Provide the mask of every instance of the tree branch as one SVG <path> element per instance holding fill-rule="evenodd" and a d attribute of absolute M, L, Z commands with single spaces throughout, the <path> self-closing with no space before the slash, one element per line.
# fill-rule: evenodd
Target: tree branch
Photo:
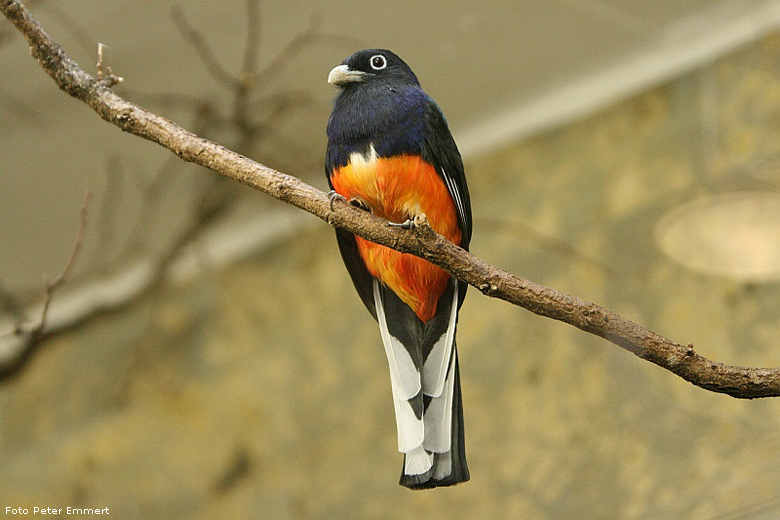
<path fill-rule="evenodd" d="M 87 226 L 87 214 L 92 195 L 91 191 L 87 191 L 80 213 L 80 223 L 76 239 L 68 261 L 60 274 L 46 284 L 45 293 L 37 325 L 29 325 L 19 321 L 13 330 L 8 332 L 5 336 L 0 336 L 0 380 L 16 372 L 32 354 L 36 347 L 40 344 L 46 333 L 48 324 L 47 320 L 53 295 L 66 281 L 74 266 L 81 250 Z M 23 318 L 23 312 L 19 311 L 19 318 Z"/>
<path fill-rule="evenodd" d="M 76 240 L 72 251 L 68 261 L 63 271 L 46 285 L 44 302 L 39 324 L 32 332 L 33 338 L 39 338 L 44 332 L 46 325 L 46 319 L 53 294 L 66 280 L 74 266 L 81 249 L 85 234 L 87 225 L 87 214 L 91 198 L 91 191 L 87 191 L 80 213 L 80 224 Z"/>
<path fill-rule="evenodd" d="M 336 201 L 332 212 L 326 194 L 294 177 L 274 170 L 187 131 L 170 121 L 154 114 L 116 95 L 110 88 L 117 80 L 112 75 L 99 79 L 85 72 L 48 36 L 22 3 L 16 0 L 0 0 L 0 9 L 25 37 L 33 55 L 61 89 L 87 104 L 104 119 L 126 131 L 154 142 L 172 151 L 184 160 L 201 165 L 319 217 L 334 226 L 342 228 L 379 244 L 422 257 L 443 268 L 458 278 L 478 288 L 486 295 L 502 299 L 540 315 L 568 323 L 586 332 L 600 336 L 702 388 L 740 398 L 780 397 L 780 369 L 738 367 L 713 362 L 695 352 L 691 344 L 681 345 L 648 330 L 600 306 L 531 282 L 488 264 L 438 235 L 421 218 L 415 231 L 388 227 L 386 221 L 350 205 Z"/>

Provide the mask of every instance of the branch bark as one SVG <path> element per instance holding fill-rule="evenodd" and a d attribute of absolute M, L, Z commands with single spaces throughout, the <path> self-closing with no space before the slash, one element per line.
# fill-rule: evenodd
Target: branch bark
<path fill-rule="evenodd" d="M 154 142 L 170 150 L 186 161 L 196 163 L 308 212 L 337 227 L 342 228 L 377 243 L 427 259 L 486 294 L 525 308 L 539 315 L 565 322 L 587 332 L 601 337 L 665 369 L 702 388 L 739 398 L 780 397 L 780 369 L 739 367 L 714 362 L 696 353 L 692 344 L 683 345 L 669 340 L 598 305 L 531 282 L 489 264 L 451 243 L 435 233 L 422 218 L 414 231 L 389 227 L 386 221 L 350 205 L 337 201 L 332 212 L 326 194 L 295 177 L 274 170 L 185 130 L 178 125 L 116 95 L 111 89 L 119 79 L 111 74 L 97 78 L 84 71 L 41 27 L 22 3 L 16 0 L 0 0 L 0 9 L 24 36 L 34 57 L 62 90 L 85 103 L 107 121 L 130 133 Z"/>

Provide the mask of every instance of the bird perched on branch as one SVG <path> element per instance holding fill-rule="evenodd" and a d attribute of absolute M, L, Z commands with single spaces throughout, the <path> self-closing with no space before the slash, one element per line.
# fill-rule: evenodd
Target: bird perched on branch
<path fill-rule="evenodd" d="M 414 217 L 424 214 L 433 230 L 467 250 L 472 230 L 470 200 L 460 155 L 445 119 L 437 104 L 424 92 L 411 68 L 391 51 L 380 49 L 358 51 L 331 70 L 327 82 L 340 88 L 327 128 L 326 172 L 331 189 L 331 204 L 338 197 L 408 229 L 414 226 Z M 400 484 L 414 490 L 457 484 L 470 478 L 465 456 L 462 404 L 455 336 L 457 317 L 468 287 L 442 269 L 418 257 L 394 251 L 337 228 L 336 233 L 341 254 L 362 301 L 377 321 L 389 364 L 397 427 L 399 451 L 405 455 Z"/>

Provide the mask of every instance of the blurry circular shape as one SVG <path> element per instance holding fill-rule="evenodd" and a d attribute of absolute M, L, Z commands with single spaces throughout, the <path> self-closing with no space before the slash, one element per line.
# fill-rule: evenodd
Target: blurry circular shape
<path fill-rule="evenodd" d="M 687 203 L 670 211 L 659 220 L 656 226 L 656 240 L 662 251 L 674 260 L 690 269 L 712 275 L 726 276 L 744 281 L 757 282 L 767 282 L 780 280 L 780 195 L 767 192 L 737 192 L 710 196 Z"/>

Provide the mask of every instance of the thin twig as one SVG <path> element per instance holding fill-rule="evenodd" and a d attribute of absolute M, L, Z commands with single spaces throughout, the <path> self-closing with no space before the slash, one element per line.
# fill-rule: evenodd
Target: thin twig
<path fill-rule="evenodd" d="M 190 24 L 185 15 L 183 10 L 175 4 L 171 9 L 171 15 L 176 26 L 183 38 L 190 43 L 205 66 L 206 70 L 215 80 L 231 90 L 239 88 L 240 82 L 222 66 L 219 60 L 211 49 L 203 36 Z"/>
<path fill-rule="evenodd" d="M 124 81 L 123 78 L 113 74 L 111 67 L 107 65 L 104 66 L 104 49 L 108 47 L 102 43 L 98 43 L 98 59 L 96 63 L 97 77 L 100 80 L 107 82 L 107 86 L 111 87 Z"/>
<path fill-rule="evenodd" d="M 58 288 L 63 285 L 73 268 L 80 252 L 83 242 L 87 225 L 88 208 L 91 201 L 92 192 L 88 190 L 85 197 L 80 213 L 80 224 L 75 243 L 68 261 L 63 271 L 46 285 L 44 301 L 39 323 L 31 332 L 32 337 L 36 340 L 42 336 L 46 326 L 46 319 L 53 295 Z"/>
<path fill-rule="evenodd" d="M 91 267 L 98 268 L 111 262 L 112 256 L 108 255 L 107 251 L 116 251 L 116 235 L 118 216 L 121 203 L 125 198 L 126 182 L 122 160 L 118 154 L 113 154 L 109 157 L 106 167 L 106 174 L 107 178 L 106 189 L 100 202 L 96 220 L 97 224 L 96 238 L 95 242 L 101 246 L 94 249 L 87 263 Z"/>
<path fill-rule="evenodd" d="M 247 12 L 247 41 L 245 47 L 244 61 L 240 76 L 233 100 L 231 121 L 238 130 L 241 139 L 236 148 L 243 153 L 246 153 L 258 134 L 258 126 L 251 118 L 250 111 L 248 105 L 251 94 L 256 89 L 255 72 L 257 65 L 257 53 L 259 46 L 260 34 L 259 11 L 259 2 L 255 0 L 246 0 Z"/>
<path fill-rule="evenodd" d="M 257 60 L 259 48 L 261 24 L 261 19 L 259 15 L 259 0 L 246 0 L 247 14 L 246 24 L 247 28 L 247 39 L 246 43 L 242 70 L 244 74 L 253 75 L 257 66 Z"/>
<path fill-rule="evenodd" d="M 381 245 L 419 256 L 443 268 L 459 279 L 476 287 L 484 293 L 523 307 L 537 314 L 564 322 L 605 339 L 667 370 L 702 388 L 740 398 L 780 397 L 780 369 L 739 367 L 714 362 L 698 354 L 690 343 L 685 345 L 671 341 L 630 321 L 603 307 L 531 282 L 489 264 L 453 244 L 422 223 L 414 231 L 390 228 L 387 221 L 347 204 L 337 202 L 333 211 L 328 196 L 297 178 L 274 170 L 187 131 L 170 121 L 154 114 L 118 96 L 103 82 L 86 73 L 49 36 L 18 0 L 0 0 L 0 9 L 25 37 L 34 57 L 63 90 L 85 103 L 106 120 L 126 131 L 159 144 L 187 161 L 199 164 L 315 215 L 331 224 Z"/>
<path fill-rule="evenodd" d="M 14 327 L 0 336 L 0 381 L 16 373 L 32 355 L 47 333 L 47 319 L 53 295 L 66 281 L 76 262 L 86 233 L 88 208 L 91 200 L 91 192 L 87 190 L 80 214 L 80 223 L 75 243 L 67 263 L 62 272 L 46 284 L 43 303 L 37 323 L 32 326 L 23 322 L 26 316 L 24 312 L 15 313 L 16 322 Z"/>
<path fill-rule="evenodd" d="M 293 62 L 292 58 L 296 56 L 308 47 L 316 43 L 343 45 L 349 43 L 354 44 L 358 42 L 355 39 L 339 35 L 329 34 L 320 32 L 321 18 L 315 14 L 311 18 L 308 28 L 302 32 L 294 36 L 276 56 L 273 60 L 264 66 L 256 75 L 256 85 L 258 88 L 265 85 L 272 80 L 290 64 Z"/>

